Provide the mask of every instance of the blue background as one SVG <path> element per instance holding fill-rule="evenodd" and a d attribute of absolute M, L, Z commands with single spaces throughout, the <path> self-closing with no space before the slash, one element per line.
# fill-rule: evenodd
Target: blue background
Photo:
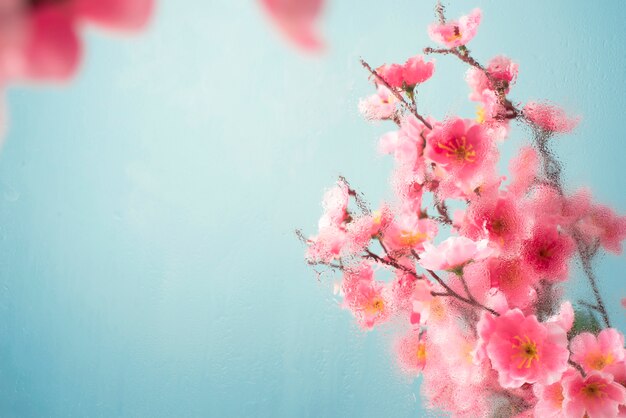
<path fill-rule="evenodd" d="M 391 159 L 376 154 L 376 138 L 391 127 L 366 123 L 357 113 L 357 99 L 373 92 L 357 59 L 362 56 L 375 65 L 405 59 L 430 44 L 425 28 L 433 19 L 433 1 L 329 1 L 323 25 L 331 46 L 320 58 L 299 55 L 274 33 L 255 2 L 239 0 L 161 1 L 149 31 L 128 40 L 87 29 L 85 58 L 80 74 L 71 85 L 48 88 L 12 88 L 7 95 L 11 123 L 0 158 L 0 417 L 338 417 L 423 416 L 418 383 L 403 377 L 390 354 L 390 341 L 384 332 L 362 333 L 332 297 L 330 278 L 319 281 L 303 260 L 303 248 L 292 232 L 298 226 L 315 233 L 322 192 L 342 173 L 375 204 L 386 198 Z M 575 134 L 557 139 L 568 185 L 592 186 L 596 199 L 626 213 L 623 172 L 626 59 L 624 52 L 626 8 L 621 0 L 594 5 L 581 1 L 484 2 L 455 1 L 447 13 L 452 18 L 480 6 L 485 20 L 470 47 L 482 62 L 501 52 L 520 62 L 520 76 L 511 96 L 518 100 L 549 98 L 584 118 Z M 438 57 L 436 75 L 419 94 L 421 108 L 439 118 L 453 112 L 472 117 L 475 107 L 466 101 L 465 67 L 450 57 Z M 624 258 L 608 255 L 596 265 L 603 293 L 615 322 L 625 330 L 626 318 L 618 300 L 626 295 L 623 278 Z M 504 147 L 505 159 L 529 136 L 518 129 Z M 586 284 L 575 269 L 573 293 L 587 293 Z"/>

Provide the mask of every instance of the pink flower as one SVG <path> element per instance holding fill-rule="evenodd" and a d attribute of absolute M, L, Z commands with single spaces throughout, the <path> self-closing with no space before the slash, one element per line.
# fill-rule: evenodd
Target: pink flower
<path fill-rule="evenodd" d="M 424 242 L 425 251 L 420 254 L 420 259 L 418 263 L 424 268 L 430 270 L 443 270 L 456 272 L 470 262 L 480 260 L 488 257 L 493 254 L 494 250 L 488 246 L 488 240 L 483 240 L 476 242 L 462 236 L 457 237 L 450 237 L 436 247 L 428 242 Z"/>
<path fill-rule="evenodd" d="M 565 377 L 562 383 L 564 391 L 564 406 L 565 416 L 569 418 L 581 418 L 585 417 L 594 418 L 617 417 L 620 404 L 626 403 L 626 389 L 614 381 L 610 375 L 601 374 L 597 372 L 591 372 L 584 378 L 578 373 Z"/>
<path fill-rule="evenodd" d="M 126 30 L 135 30 L 144 26 L 152 12 L 154 0 L 68 0 L 60 2 L 27 2 L 25 7 L 21 2 L 17 2 L 7 10 L 8 21 L 3 21 L 4 29 L 9 31 L 2 34 L 5 42 L 0 43 L 0 80 L 65 80 L 74 74 L 79 64 L 82 52 L 82 46 L 78 32 L 84 22 L 97 24 L 108 28 Z"/>
<path fill-rule="evenodd" d="M 402 69 L 402 77 L 407 86 L 412 87 L 429 79 L 433 75 L 434 69 L 434 62 L 425 62 L 423 55 L 418 55 L 408 59 Z"/>
<path fill-rule="evenodd" d="M 458 327 L 457 322 L 453 320 L 448 324 L 429 327 L 426 344 L 426 363 L 423 370 L 422 394 L 428 399 L 430 407 L 436 407 L 451 412 L 453 417 L 464 417 L 471 418 L 489 416 L 488 412 L 493 405 L 490 394 L 495 390 L 499 390 L 493 371 L 474 363 L 472 359 L 471 352 L 475 344 L 475 338 Z"/>
<path fill-rule="evenodd" d="M 323 262 L 327 263 L 340 258 L 343 250 L 347 243 L 345 230 L 333 226 L 320 229 L 318 235 L 310 237 L 308 240 L 308 247 L 306 253 L 307 260 L 311 263 Z"/>
<path fill-rule="evenodd" d="M 502 56 L 497 56 L 488 62 L 487 71 L 491 76 L 494 82 L 499 84 L 494 86 L 482 70 L 472 67 L 467 71 L 466 80 L 472 91 L 469 98 L 474 101 L 483 101 L 482 93 L 486 90 L 496 91 L 499 87 L 505 94 L 509 92 L 510 86 L 515 83 L 518 73 L 518 64 L 506 57 Z"/>
<path fill-rule="evenodd" d="M 422 83 L 431 78 L 434 71 L 434 62 L 425 62 L 423 55 L 418 55 L 408 59 L 404 65 L 396 64 L 385 64 L 376 69 L 379 76 L 392 88 L 402 88 L 413 89 L 416 84 Z"/>
<path fill-rule="evenodd" d="M 533 410 L 535 418 L 566 418 L 563 408 L 564 398 L 563 386 L 561 381 L 549 385 L 533 384 L 533 390 L 534 394 L 538 400 Z M 564 375 L 564 377 L 575 375 L 576 371 L 570 368 Z"/>
<path fill-rule="evenodd" d="M 384 64 L 376 69 L 376 71 L 380 77 L 388 83 L 390 87 L 395 88 L 402 88 L 403 84 L 403 73 L 404 69 L 402 65 L 396 64 Z"/>
<path fill-rule="evenodd" d="M 568 263 L 573 254 L 575 249 L 575 245 L 572 239 L 568 236 L 558 232 L 557 228 L 548 226 L 544 224 L 540 224 L 534 229 L 532 237 L 524 242 L 522 254 L 524 262 L 533 268 L 536 274 L 550 281 L 563 281 L 567 279 L 568 269 Z"/>
<path fill-rule="evenodd" d="M 527 266 L 515 257 L 514 259 L 489 259 L 489 275 L 491 282 L 491 286 L 496 288 L 504 293 L 509 303 L 514 307 L 525 308 L 536 299 L 536 292 L 534 286 L 539 280 L 539 277 L 534 274 Z"/>
<path fill-rule="evenodd" d="M 395 347 L 399 363 L 404 371 L 410 374 L 419 374 L 423 369 L 427 360 L 427 347 L 425 339 L 418 330 L 412 330 L 396 342 Z"/>
<path fill-rule="evenodd" d="M 423 172 L 424 168 L 424 163 L 422 157 L 424 146 L 424 141 L 421 137 L 428 131 L 424 124 L 412 115 L 403 118 L 400 126 L 400 130 L 391 132 L 384 135 L 380 138 L 379 145 L 379 152 L 386 154 L 392 154 L 401 165 L 406 166 L 411 170 L 415 172 Z"/>
<path fill-rule="evenodd" d="M 476 239 L 487 238 L 494 244 L 501 248 L 511 252 L 516 251 L 527 228 L 527 221 L 518 207 L 515 197 L 510 194 L 500 193 L 493 196 L 485 194 L 481 194 L 481 198 L 473 202 L 469 207 L 464 220 L 460 228 L 461 233 L 472 239 Z"/>
<path fill-rule="evenodd" d="M 413 213 L 403 213 L 396 218 L 383 233 L 384 242 L 388 245 L 391 250 L 409 250 L 414 249 L 420 251 L 424 248 L 424 243 L 431 241 L 436 236 L 438 229 L 435 221 L 426 218 L 420 219 L 418 215 Z"/>
<path fill-rule="evenodd" d="M 531 121 L 539 127 L 547 131 L 562 133 L 569 133 L 578 125 L 580 118 L 576 117 L 570 117 L 559 107 L 545 103 L 529 102 L 523 109 L 523 114 Z"/>
<path fill-rule="evenodd" d="M 577 225 L 579 231 L 583 234 L 583 238 L 589 243 L 598 238 L 600 243 L 606 250 L 616 254 L 621 254 L 622 248 L 622 242 L 626 237 L 626 216 L 619 216 L 609 207 L 602 205 L 594 205 L 588 204 L 586 209 Z"/>
<path fill-rule="evenodd" d="M 367 263 L 363 263 L 355 269 L 345 271 L 342 288 L 344 295 L 344 302 L 343 306 L 352 311 L 360 326 L 366 329 L 371 328 L 380 323 L 388 319 L 391 313 L 390 298 L 389 292 L 383 283 L 374 280 L 372 266 Z"/>
<path fill-rule="evenodd" d="M 540 323 L 534 315 L 526 316 L 518 309 L 513 309 L 500 316 L 496 317 L 491 314 L 484 313 L 476 327 L 480 336 L 478 351 L 484 350 L 491 363 L 492 367 L 498 372 L 498 381 L 503 388 L 517 388 L 526 383 L 532 384 L 537 383 L 548 385 L 557 382 L 568 367 L 569 352 L 567 348 L 567 338 L 565 330 L 555 322 Z"/>
<path fill-rule="evenodd" d="M 261 3 L 276 26 L 286 38 L 303 50 L 308 51 L 318 51 L 323 48 L 323 41 L 321 40 L 316 27 L 319 18 L 321 14 L 324 2 L 323 0 L 261 0 Z"/>
<path fill-rule="evenodd" d="M 537 177 L 539 160 L 537 153 L 532 147 L 522 147 L 519 151 L 517 156 L 510 161 L 509 168 L 509 172 L 511 173 L 512 179 L 508 187 L 509 192 L 518 197 L 524 196 L 531 186 Z"/>
<path fill-rule="evenodd" d="M 483 129 L 480 125 L 468 120 L 457 118 L 442 125 L 435 126 L 427 137 L 427 145 L 425 151 L 426 158 L 441 166 L 449 174 L 460 181 L 467 180 L 480 169 L 490 148 L 490 140 L 484 133 Z"/>
<path fill-rule="evenodd" d="M 381 230 L 382 220 L 380 215 L 373 214 L 356 217 L 346 226 L 346 234 L 347 248 L 351 254 L 359 252 L 367 246 L 374 235 L 375 236 Z"/>
<path fill-rule="evenodd" d="M 469 15 L 463 16 L 457 21 L 451 21 L 444 24 L 431 24 L 428 28 L 428 32 L 431 39 L 436 42 L 444 45 L 450 48 L 455 48 L 466 44 L 475 36 L 482 17 L 481 10 L 476 7 Z"/>
<path fill-rule="evenodd" d="M 345 182 L 341 181 L 338 181 L 336 186 L 326 191 L 322 203 L 324 210 L 323 214 L 318 223 L 319 230 L 330 226 L 341 227 L 344 222 L 347 218 L 347 209 L 349 201 L 349 189 Z"/>
<path fill-rule="evenodd" d="M 590 333 L 585 332 L 576 336 L 571 342 L 570 347 L 572 354 L 572 360 L 581 365 L 586 372 L 595 371 L 604 371 L 606 367 L 618 362 L 623 361 L 625 356 L 624 343 L 624 337 L 618 330 L 611 328 L 601 330 L 597 337 Z"/>
<path fill-rule="evenodd" d="M 395 111 L 398 100 L 386 87 L 379 85 L 377 89 L 377 93 L 359 102 L 359 110 L 367 120 L 382 120 L 391 118 Z"/>

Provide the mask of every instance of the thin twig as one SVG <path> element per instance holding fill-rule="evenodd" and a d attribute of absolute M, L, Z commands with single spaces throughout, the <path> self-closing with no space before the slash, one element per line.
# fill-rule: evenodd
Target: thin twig
<path fill-rule="evenodd" d="M 586 374 L 583 368 L 577 363 L 571 360 L 568 360 L 568 363 L 579 371 L 583 377 L 586 377 Z"/>
<path fill-rule="evenodd" d="M 440 24 L 445 24 L 446 21 L 445 16 L 445 8 L 442 4 L 441 1 L 437 1 L 437 6 L 436 4 L 435 10 L 439 20 Z"/>
<path fill-rule="evenodd" d="M 364 60 L 360 58 L 361 65 L 365 68 L 382 84 L 401 102 L 402 102 L 405 107 L 418 119 L 429 129 L 432 129 L 432 125 L 424 118 L 413 108 L 397 90 L 393 88 Z"/>

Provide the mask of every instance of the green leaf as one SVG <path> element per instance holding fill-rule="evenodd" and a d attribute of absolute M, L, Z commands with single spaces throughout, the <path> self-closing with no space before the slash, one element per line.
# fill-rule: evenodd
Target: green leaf
<path fill-rule="evenodd" d="M 589 332 L 597 335 L 602 329 L 600 323 L 594 314 L 590 309 L 580 309 L 575 311 L 575 317 L 573 326 L 570 332 L 570 336 L 574 336 L 584 332 Z"/>

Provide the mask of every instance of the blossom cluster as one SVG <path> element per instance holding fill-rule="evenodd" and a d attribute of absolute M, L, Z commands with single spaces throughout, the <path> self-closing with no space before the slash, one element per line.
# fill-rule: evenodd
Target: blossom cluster
<path fill-rule="evenodd" d="M 444 47 L 425 49 L 423 53 L 453 56 L 470 65 L 465 78 L 470 89 L 469 99 L 479 105 L 478 117 L 471 119 L 451 115 L 442 120 L 420 114 L 415 99 L 416 89 L 434 75 L 435 63 L 422 55 L 411 57 L 403 64 L 386 64 L 374 69 L 364 62 L 377 91 L 358 105 L 366 119 L 393 122 L 397 128 L 381 137 L 378 149 L 396 160 L 391 182 L 395 198 L 372 211 L 359 193 L 343 178 L 325 194 L 317 234 L 306 239 L 306 260 L 343 273 L 336 289 L 361 328 L 370 329 L 385 323 L 400 324 L 403 334 L 396 337 L 395 350 L 400 365 L 408 374 L 423 376 L 421 390 L 430 407 L 442 409 L 457 417 L 605 417 L 626 416 L 626 369 L 624 335 L 612 326 L 591 265 L 594 256 L 603 251 L 620 254 L 626 233 L 626 218 L 593 200 L 589 190 L 566 191 L 561 181 L 561 167 L 549 148 L 556 134 L 573 131 L 579 119 L 546 102 L 515 103 L 508 96 L 518 77 L 518 64 L 501 55 L 483 65 L 473 58 L 467 45 L 477 32 L 482 16 L 479 8 L 455 21 L 446 21 L 442 8 L 438 8 L 439 20 L 427 29 L 431 39 Z M 527 126 L 534 139 L 521 148 L 508 165 L 509 177 L 498 175 L 499 145 L 508 138 L 512 122 Z M 578 259 L 593 290 L 594 300 L 575 305 L 563 298 L 561 285 L 570 279 L 573 260 Z"/>

